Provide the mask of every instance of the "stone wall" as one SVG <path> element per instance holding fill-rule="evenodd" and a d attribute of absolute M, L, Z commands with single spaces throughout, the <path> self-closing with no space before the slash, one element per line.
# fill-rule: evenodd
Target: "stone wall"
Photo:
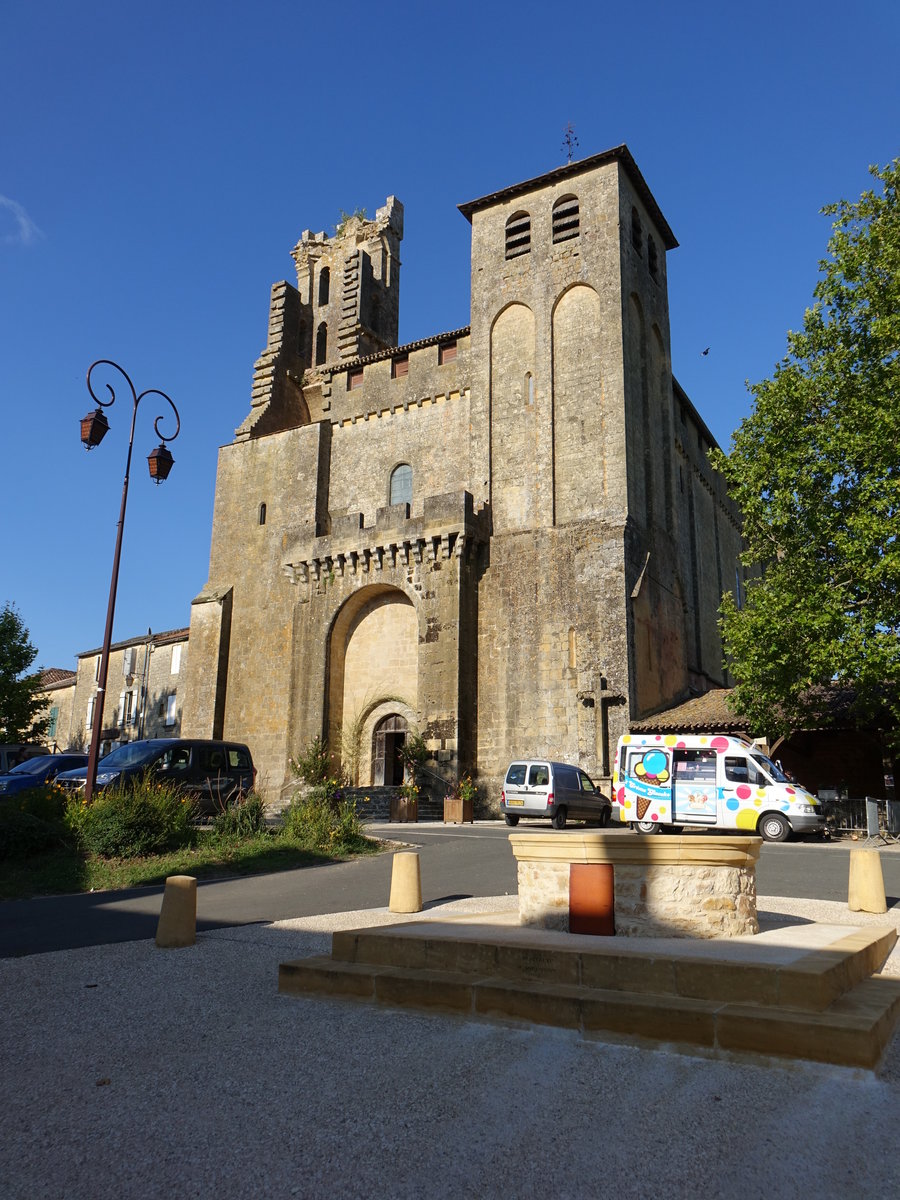
<path fill-rule="evenodd" d="M 613 863 L 614 873 L 616 935 L 622 936 L 710 938 L 758 933 L 755 872 L 761 842 L 759 838 L 690 837 L 634 838 L 613 834 L 567 832 L 551 834 L 512 834 L 510 840 L 517 862 L 520 923 L 525 925 L 568 931 L 570 868 L 571 863 Z"/>

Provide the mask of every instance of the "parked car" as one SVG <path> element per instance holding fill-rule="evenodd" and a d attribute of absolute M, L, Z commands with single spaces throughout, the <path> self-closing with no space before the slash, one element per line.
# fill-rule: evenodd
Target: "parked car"
<path fill-rule="evenodd" d="M 46 746 L 30 744 L 0 744 L 0 774 L 4 775 L 10 772 L 13 768 L 29 758 L 46 755 L 48 752 Z"/>
<path fill-rule="evenodd" d="M 586 773 L 578 767 L 548 760 L 529 760 L 521 759 L 510 764 L 506 773 L 500 808 L 509 827 L 517 825 L 521 817 L 549 817 L 554 828 L 564 829 L 568 818 L 579 819 L 605 826 L 609 824 L 611 813 L 611 801 L 604 796 Z"/>
<path fill-rule="evenodd" d="M 61 771 L 71 770 L 87 764 L 87 755 L 79 752 L 65 752 L 57 754 L 45 754 L 27 759 L 16 766 L 8 773 L 0 776 L 0 799 L 10 796 L 29 789 L 42 786 L 55 780 Z"/>
<path fill-rule="evenodd" d="M 147 739 L 123 744 L 101 759 L 97 767 L 96 792 L 112 786 L 125 786 L 147 773 L 178 786 L 195 799 L 201 815 L 214 815 L 240 796 L 252 790 L 256 774 L 248 746 L 239 743 L 196 739 Z M 87 766 L 58 775 L 58 783 L 72 791 L 84 790 Z"/>

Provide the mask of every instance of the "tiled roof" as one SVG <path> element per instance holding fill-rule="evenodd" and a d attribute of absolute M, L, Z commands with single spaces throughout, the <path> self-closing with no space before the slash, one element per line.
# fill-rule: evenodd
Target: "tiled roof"
<path fill-rule="evenodd" d="M 398 346 L 389 348 L 356 358 L 329 363 L 312 369 L 320 373 L 338 374 L 356 366 L 369 364 L 412 352 L 428 346 L 460 339 L 469 336 L 471 327 L 467 326 L 458 329 L 431 336 Z"/>
<path fill-rule="evenodd" d="M 49 668 L 42 671 L 41 676 L 41 684 L 43 688 L 57 687 L 69 684 L 74 684 L 76 677 L 76 673 L 70 670 L 59 668 Z"/>
<path fill-rule="evenodd" d="M 734 689 L 719 688 L 693 698 L 641 721 L 631 722 L 630 727 L 634 732 L 666 732 L 682 730 L 723 731 L 747 731 L 750 727 L 748 720 L 735 714 L 727 703 Z"/>
<path fill-rule="evenodd" d="M 179 629 L 150 633 L 113 643 L 110 648 L 111 652 L 137 645 L 143 645 L 150 641 L 156 645 L 160 645 L 187 639 L 189 634 L 189 627 Z M 81 658 L 99 655 L 102 650 L 101 646 L 78 653 L 77 657 Z"/>

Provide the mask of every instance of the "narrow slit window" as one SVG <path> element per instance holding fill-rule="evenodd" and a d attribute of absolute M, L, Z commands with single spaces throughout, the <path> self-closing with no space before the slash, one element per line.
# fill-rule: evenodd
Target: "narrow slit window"
<path fill-rule="evenodd" d="M 652 236 L 648 236 L 647 240 L 648 260 L 648 267 L 651 278 L 658 279 L 658 255 L 655 241 Z"/>
<path fill-rule="evenodd" d="M 579 237 L 580 231 L 580 224 L 579 203 L 577 197 L 567 196 L 557 201 L 553 207 L 552 214 L 552 242 L 556 244 Z"/>
<path fill-rule="evenodd" d="M 631 236 L 632 244 L 638 254 L 642 254 L 643 240 L 643 233 L 640 218 L 636 209 L 633 206 L 631 220 Z"/>
<path fill-rule="evenodd" d="M 530 406 L 534 404 L 534 379 L 531 372 L 526 372 L 525 377 L 524 385 L 525 402 L 526 406 Z"/>
<path fill-rule="evenodd" d="M 518 212 L 508 219 L 505 229 L 505 256 L 507 260 L 529 253 L 531 249 L 531 217 L 527 212 Z"/>
<path fill-rule="evenodd" d="M 330 283 L 330 270 L 328 266 L 324 266 L 321 270 L 319 276 L 318 301 L 319 308 L 325 306 L 329 303 Z"/>
<path fill-rule="evenodd" d="M 323 321 L 318 328 L 316 338 L 316 355 L 315 359 L 316 365 L 321 365 L 326 362 L 327 352 L 327 324 Z"/>
<path fill-rule="evenodd" d="M 259 505 L 258 514 L 258 523 L 261 527 L 266 524 L 266 505 L 264 502 Z"/>

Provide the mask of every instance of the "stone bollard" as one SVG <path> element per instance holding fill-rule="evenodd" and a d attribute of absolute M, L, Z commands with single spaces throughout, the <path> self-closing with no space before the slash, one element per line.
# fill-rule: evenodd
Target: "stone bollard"
<path fill-rule="evenodd" d="M 397 913 L 413 913 L 422 911 L 422 902 L 419 853 L 414 851 L 396 852 L 393 858 L 389 911 Z"/>
<path fill-rule="evenodd" d="M 196 935 L 197 878 L 182 875 L 167 877 L 156 936 L 156 946 L 163 948 L 177 948 L 195 945 Z"/>
<path fill-rule="evenodd" d="M 885 913 L 887 909 L 882 868 L 879 850 L 859 848 L 850 850 L 850 864 L 848 906 L 851 911 L 861 911 L 873 913 Z"/>

